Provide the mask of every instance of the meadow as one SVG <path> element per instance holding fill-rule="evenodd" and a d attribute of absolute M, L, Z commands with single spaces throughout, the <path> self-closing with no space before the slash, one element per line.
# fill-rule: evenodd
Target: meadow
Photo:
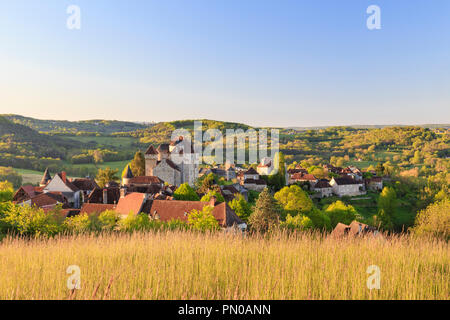
<path fill-rule="evenodd" d="M 0 244 L 0 299 L 288 299 L 449 299 L 450 285 L 450 251 L 446 242 L 398 236 L 382 239 L 368 238 L 346 239 L 335 239 L 317 234 L 274 235 L 269 238 L 221 233 L 206 234 L 183 231 L 165 231 L 160 232 L 65 236 L 48 239 L 25 239 L 5 237 Z M 67 289 L 67 268 L 72 264 L 80 267 L 81 290 L 71 290 Z M 365 272 L 370 265 L 379 266 L 381 274 L 380 289 L 369 290 L 366 284 L 369 274 Z"/>

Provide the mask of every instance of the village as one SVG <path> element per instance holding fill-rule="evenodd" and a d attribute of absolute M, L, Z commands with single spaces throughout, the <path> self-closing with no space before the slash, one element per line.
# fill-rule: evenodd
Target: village
<path fill-rule="evenodd" d="M 101 188 L 94 178 L 68 178 L 66 172 L 51 173 L 46 168 L 39 186 L 23 185 L 14 194 L 13 203 L 22 206 L 26 205 L 50 211 L 60 206 L 62 215 L 66 218 L 84 214 L 90 215 L 99 214 L 107 210 L 115 210 L 123 219 L 129 215 L 147 214 L 151 218 L 166 222 L 174 220 L 186 221 L 189 213 L 193 210 L 201 210 L 206 206 L 212 207 L 212 213 L 221 228 L 238 228 L 243 231 L 247 229 L 247 224 L 228 205 L 238 194 L 248 201 L 250 191 L 259 193 L 268 187 L 266 177 L 272 175 L 275 169 L 274 160 L 268 157 L 261 159 L 259 163 L 248 168 L 239 167 L 228 163 L 223 166 L 209 166 L 200 168 L 194 160 L 198 155 L 194 154 L 194 149 L 184 147 L 182 136 L 168 144 L 161 144 L 156 148 L 151 144 L 145 152 L 145 176 L 134 176 L 130 167 L 126 167 L 121 181 L 110 181 Z M 371 178 L 365 179 L 361 170 L 354 166 L 343 168 L 326 164 L 322 166 L 326 173 L 330 173 L 331 179 L 319 179 L 299 165 L 284 172 L 285 185 L 299 185 L 310 191 L 310 198 L 324 198 L 333 196 L 344 197 L 363 196 L 368 191 L 382 191 L 384 178 L 376 176 L 376 172 L 370 172 Z M 214 195 L 207 201 L 197 201 L 175 200 L 174 192 L 183 184 L 193 187 L 197 180 L 211 174 L 227 182 L 220 186 L 219 193 L 226 200 L 220 203 Z M 354 235 L 377 230 L 355 220 L 351 225 L 337 224 L 332 234 L 341 235 L 350 233 Z M 172 159 L 175 154 L 183 156 L 184 161 L 176 164 Z M 199 197 L 204 195 L 199 192 Z"/>

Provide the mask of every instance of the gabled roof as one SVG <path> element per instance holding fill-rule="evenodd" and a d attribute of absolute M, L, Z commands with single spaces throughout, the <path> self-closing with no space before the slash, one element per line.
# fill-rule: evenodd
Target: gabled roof
<path fill-rule="evenodd" d="M 157 155 L 158 153 L 154 146 L 152 145 L 150 145 L 145 153 L 145 154 L 150 155 Z"/>
<path fill-rule="evenodd" d="M 193 210 L 202 210 L 205 206 L 210 205 L 210 202 L 192 201 L 166 200 L 153 200 L 150 208 L 149 214 L 153 217 L 158 216 L 161 221 L 179 220 L 183 221 L 187 221 L 188 214 Z M 212 213 L 218 222 L 220 226 L 225 227 L 243 223 L 243 222 L 226 203 L 221 203 L 214 206 Z"/>
<path fill-rule="evenodd" d="M 110 204 L 117 204 L 118 201 L 120 197 L 120 188 L 116 187 L 109 187 L 103 189 L 99 188 L 95 188 L 89 195 L 87 201 L 89 203 L 102 203 L 104 202 L 103 195 L 103 191 L 106 190 L 107 199 L 107 203 Z"/>
<path fill-rule="evenodd" d="M 314 187 L 315 189 L 320 188 L 331 188 L 331 186 L 328 181 L 324 180 L 320 180 L 319 183 L 318 181 Z"/>
<path fill-rule="evenodd" d="M 120 214 L 123 215 L 129 215 L 130 213 L 134 214 L 138 214 L 141 212 L 144 202 L 146 201 L 147 195 L 143 193 L 130 193 L 125 195 L 125 197 L 123 197 L 119 198 L 119 200 L 115 210 Z"/>
<path fill-rule="evenodd" d="M 333 178 L 335 182 L 339 185 L 348 185 L 357 184 L 361 184 L 363 183 L 359 182 L 352 178 L 348 177 L 341 177 L 339 178 Z"/>
<path fill-rule="evenodd" d="M 47 193 L 40 194 L 36 196 L 31 199 L 31 206 L 44 207 L 57 205 L 59 203 L 66 204 L 67 200 L 63 195 L 55 193 L 49 193 L 51 192 Z"/>
<path fill-rule="evenodd" d="M 156 176 L 136 176 L 138 177 L 134 177 L 129 180 L 129 184 L 162 184 L 165 182 Z"/>
<path fill-rule="evenodd" d="M 78 189 L 86 191 L 90 191 L 94 189 L 99 187 L 95 180 L 88 178 L 77 178 L 79 179 L 74 179 L 72 182 L 72 184 L 78 188 Z"/>
<path fill-rule="evenodd" d="M 67 178 L 65 179 L 64 179 L 62 174 L 61 173 L 57 173 L 58 177 L 62 180 L 65 185 L 74 192 L 79 191 L 79 188 L 78 188 L 70 182 Z"/>
<path fill-rule="evenodd" d="M 318 180 L 317 179 L 314 175 L 310 174 L 298 173 L 296 173 L 292 175 L 292 179 L 297 180 L 314 181 Z"/>

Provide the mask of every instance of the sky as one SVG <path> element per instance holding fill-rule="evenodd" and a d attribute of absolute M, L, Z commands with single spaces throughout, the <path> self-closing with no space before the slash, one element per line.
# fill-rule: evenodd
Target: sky
<path fill-rule="evenodd" d="M 11 113 L 43 119 L 68 120 L 104 119 L 149 122 L 202 118 L 238 122 L 259 126 L 313 126 L 375 124 L 425 124 L 450 122 L 450 0 L 376 0 L 316 1 L 212 0 L 69 0 L 41 0 L 0 0 L 0 114 Z M 381 29 L 369 30 L 365 22 L 370 15 L 366 11 L 369 5 L 380 6 Z M 80 7 L 80 29 L 67 29 L 67 8 L 70 4 Z"/>

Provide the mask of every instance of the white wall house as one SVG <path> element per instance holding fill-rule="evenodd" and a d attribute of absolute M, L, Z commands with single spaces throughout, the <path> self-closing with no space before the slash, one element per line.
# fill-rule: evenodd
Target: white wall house
<path fill-rule="evenodd" d="M 332 187 L 333 193 L 340 197 L 345 196 L 356 196 L 361 195 L 366 193 L 364 187 L 363 182 L 358 181 L 353 179 L 349 177 L 342 177 L 340 178 L 332 178 L 330 184 Z"/>
<path fill-rule="evenodd" d="M 80 208 L 81 204 L 80 202 L 81 198 L 81 191 L 71 183 L 67 180 L 65 172 L 55 174 L 51 181 L 50 180 L 43 190 L 44 193 L 53 192 L 59 192 L 66 197 L 70 205 L 74 208 Z"/>

